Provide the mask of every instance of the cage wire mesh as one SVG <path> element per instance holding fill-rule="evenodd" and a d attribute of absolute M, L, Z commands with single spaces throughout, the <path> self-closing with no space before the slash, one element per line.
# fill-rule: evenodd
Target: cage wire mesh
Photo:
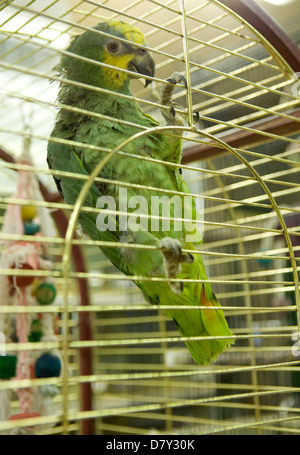
<path fill-rule="evenodd" d="M 271 42 L 245 16 L 240 18 L 234 1 L 152 0 L 61 1 L 18 0 L 0 2 L 1 39 L 0 46 L 1 116 L 0 120 L 1 176 L 1 223 L 9 205 L 46 207 L 56 222 L 57 232 L 52 236 L 43 235 L 42 240 L 48 247 L 54 268 L 40 271 L 40 275 L 55 280 L 57 295 L 51 306 L 29 304 L 20 310 L 27 315 L 56 315 L 57 333 L 53 341 L 20 342 L 12 336 L 5 344 L 6 354 L 37 353 L 53 349 L 59 350 L 63 360 L 62 374 L 55 378 L 1 379 L 1 393 L 9 391 L 9 413 L 0 422 L 1 435 L 33 425 L 35 434 L 172 434 L 299 434 L 299 360 L 298 343 L 300 230 L 299 175 L 299 82 L 296 67 L 276 41 Z M 67 205 L 58 194 L 46 162 L 47 145 L 59 105 L 57 98 L 59 79 L 53 70 L 73 37 L 108 19 L 121 20 L 137 26 L 145 35 L 156 63 L 156 73 L 147 89 L 140 80 L 133 80 L 131 90 L 145 112 L 163 122 L 159 90 L 175 70 L 184 74 L 188 83 L 187 89 L 178 82 L 172 98 L 186 112 L 182 171 L 193 195 L 203 203 L 202 224 L 205 239 L 200 249 L 210 283 L 221 304 L 230 327 L 236 335 L 236 342 L 209 365 L 199 366 L 194 362 L 171 320 L 167 319 L 162 310 L 146 303 L 139 289 L 107 260 L 96 242 L 76 235 L 77 214 L 85 208 L 85 199 L 81 196 L 74 206 Z M 7 420 L 19 408 L 17 391 L 30 387 L 34 389 L 49 384 L 58 387 L 50 412 L 25 420 Z M 27 170 L 38 178 L 44 200 L 14 199 L 19 172 Z M 1 300 L 0 317 L 9 316 L 12 327 L 20 309 Z M 32 236 L 1 233 L 1 240 L 32 242 Z M 1 276 L 29 276 L 37 272 L 1 268 Z M 33 164 L 20 162 L 26 138 Z M 192 113 L 197 111 L 200 116 L 196 124 Z M 247 8 L 256 8 L 252 1 Z"/>

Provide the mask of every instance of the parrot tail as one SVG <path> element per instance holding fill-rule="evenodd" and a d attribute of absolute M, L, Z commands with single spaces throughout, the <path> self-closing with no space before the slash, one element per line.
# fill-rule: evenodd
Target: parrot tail
<path fill-rule="evenodd" d="M 214 360 L 229 346 L 233 344 L 235 340 L 235 336 L 229 328 L 223 312 L 217 299 L 214 294 L 208 300 L 205 295 L 205 286 L 202 286 L 202 289 L 199 302 L 201 307 L 207 307 L 207 309 L 176 310 L 172 311 L 172 317 L 179 331 L 183 337 L 202 337 L 204 339 L 184 341 L 196 363 L 203 365 L 207 364 Z M 220 307 L 217 309 L 211 309 L 216 307 Z"/>

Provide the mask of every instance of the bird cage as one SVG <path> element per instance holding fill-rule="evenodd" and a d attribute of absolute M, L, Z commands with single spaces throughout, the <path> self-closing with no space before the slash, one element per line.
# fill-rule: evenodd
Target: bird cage
<path fill-rule="evenodd" d="M 0 360 L 13 358 L 12 373 L 2 374 L 0 384 L 0 433 L 133 435 L 188 435 L 211 434 L 297 434 L 300 430 L 299 367 L 299 331 L 300 186 L 299 181 L 300 115 L 299 96 L 300 52 L 297 45 L 257 2 L 248 0 L 102 0 L 53 0 L 0 1 L 1 40 L 0 45 L 1 116 L 0 121 L 1 286 L 0 313 Z M 166 163 L 180 169 L 201 214 L 198 224 L 204 240 L 198 250 L 206 267 L 207 279 L 220 303 L 236 341 L 214 360 L 204 366 L 195 363 L 173 321 L 165 315 L 171 305 L 150 305 L 130 277 L 120 272 L 101 251 L 107 242 L 82 235 L 78 226 L 79 214 L 89 212 L 86 197 L 105 163 L 100 165 L 86 178 L 74 204 L 67 204 L 58 192 L 53 179 L 71 172 L 67 165 L 64 171 L 49 169 L 46 162 L 48 141 L 65 143 L 63 139 L 50 138 L 58 109 L 80 112 L 79 106 L 63 107 L 57 97 L 61 80 L 54 69 L 74 38 L 108 20 L 123 21 L 139 28 L 145 36 L 157 70 L 146 87 L 141 79 L 132 80 L 131 91 L 144 113 L 155 118 L 161 135 L 183 136 L 183 151 L 181 164 Z M 168 88 L 172 91 L 173 111 L 183 117 L 182 125 L 166 126 L 164 115 L 170 110 L 162 101 L 161 92 Z M 43 356 L 55 358 L 59 365 L 49 373 L 41 373 Z M 140 248 L 122 240 L 108 248 Z M 117 144 L 107 152 L 107 160 L 123 151 Z M 16 262 L 23 247 L 26 255 L 22 268 Z M 171 89 L 168 80 L 176 72 L 186 77 L 176 79 Z M 23 359 L 28 368 L 24 374 L 17 369 Z M 141 190 L 152 189 L 152 181 L 144 181 Z M 36 267 L 26 257 L 36 253 Z M 125 186 L 120 174 L 113 185 Z M 157 277 L 139 277 L 155 284 Z M 135 157 L 137 162 L 149 159 L 141 154 Z M 68 81 L 79 88 L 81 82 Z"/>

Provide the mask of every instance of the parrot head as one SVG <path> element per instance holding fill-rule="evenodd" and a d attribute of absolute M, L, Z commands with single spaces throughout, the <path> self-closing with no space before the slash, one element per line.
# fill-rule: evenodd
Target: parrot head
<path fill-rule="evenodd" d="M 147 77 L 153 77 L 155 72 L 155 64 L 150 52 L 147 49 L 147 44 L 143 35 L 139 29 L 129 24 L 116 20 L 113 20 L 98 24 L 95 28 L 75 37 L 57 68 L 66 78 L 79 81 L 87 84 L 110 89 L 116 91 L 124 91 L 129 87 L 129 83 L 131 79 L 142 77 L 146 78 L 145 87 L 151 82 Z M 75 54 L 79 56 L 91 60 L 72 58 L 69 53 Z M 102 66 L 92 63 L 90 60 L 97 62 L 106 64 Z M 128 70 L 132 73 L 125 72 L 121 70 Z"/>

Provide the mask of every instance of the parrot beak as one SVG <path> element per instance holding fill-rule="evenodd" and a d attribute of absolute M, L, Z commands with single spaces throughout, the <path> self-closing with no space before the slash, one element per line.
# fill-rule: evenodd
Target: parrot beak
<path fill-rule="evenodd" d="M 137 49 L 134 59 L 129 62 L 128 69 L 137 73 L 140 75 L 148 76 L 153 77 L 155 74 L 155 65 L 154 61 L 150 52 L 141 49 Z M 147 87 L 152 81 L 146 78 L 145 83 L 145 87 Z"/>

